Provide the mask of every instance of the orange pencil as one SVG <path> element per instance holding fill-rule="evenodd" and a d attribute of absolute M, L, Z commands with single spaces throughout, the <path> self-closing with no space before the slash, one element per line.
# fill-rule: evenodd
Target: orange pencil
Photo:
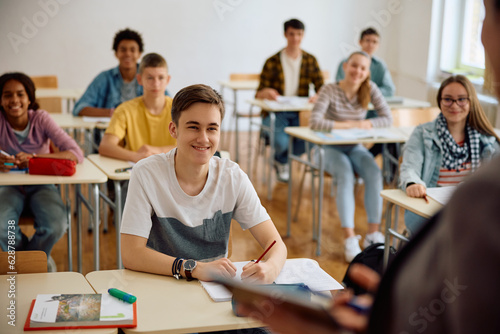
<path fill-rule="evenodd" d="M 427 195 L 425 194 L 424 193 L 423 198 L 426 202 L 426 203 L 430 203 L 429 202 L 427 198 Z"/>
<path fill-rule="evenodd" d="M 274 240 L 271 244 L 263 253 L 255 262 L 256 263 L 258 263 L 267 253 L 274 245 L 276 242 L 276 240 Z"/>

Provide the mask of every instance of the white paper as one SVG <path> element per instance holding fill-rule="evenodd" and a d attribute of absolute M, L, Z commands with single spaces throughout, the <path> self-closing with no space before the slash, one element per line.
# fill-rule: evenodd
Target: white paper
<path fill-rule="evenodd" d="M 265 104 L 271 109 L 283 110 L 288 109 L 306 108 L 309 102 L 309 97 L 287 96 L 278 96 L 276 101 L 265 99 Z"/>
<path fill-rule="evenodd" d="M 427 188 L 426 191 L 427 196 L 431 197 L 432 198 L 438 202 L 443 205 L 446 205 L 452 196 L 455 191 L 457 187 L 458 186 L 449 186 L 445 187 L 435 187 Z"/>
<path fill-rule="evenodd" d="M 100 321 L 105 321 L 128 320 L 133 320 L 133 309 L 132 304 L 128 303 L 110 295 L 111 294 L 104 293 L 103 295 L 102 293 L 101 306 Z"/>
<path fill-rule="evenodd" d="M 321 268 L 316 261 L 309 259 L 288 259 L 285 263 L 279 275 L 275 281 L 278 284 L 290 284 L 303 283 L 309 287 L 312 291 L 317 292 L 343 289 L 343 286 L 340 284 Z M 224 301 L 231 301 L 232 293 L 223 286 L 217 283 L 201 281 L 201 284 L 215 302 Z M 237 268 L 236 276 L 232 279 L 241 281 L 242 268 L 249 262 L 232 262 Z"/>
<path fill-rule="evenodd" d="M 402 136 L 386 128 L 363 129 L 355 128 L 351 129 L 341 129 L 333 130 L 330 132 L 322 132 L 316 131 L 316 134 L 323 139 L 344 140 L 372 139 L 381 138 L 394 139 L 398 139 Z"/>
<path fill-rule="evenodd" d="M 84 122 L 95 123 L 100 122 L 105 123 L 109 123 L 111 118 L 109 117 L 99 117 L 83 116 L 83 120 Z"/>

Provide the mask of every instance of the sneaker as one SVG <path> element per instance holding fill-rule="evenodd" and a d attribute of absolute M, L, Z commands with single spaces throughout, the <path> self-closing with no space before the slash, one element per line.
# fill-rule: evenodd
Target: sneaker
<path fill-rule="evenodd" d="M 359 245 L 359 241 L 361 238 L 360 234 L 355 236 L 347 238 L 344 242 L 345 246 L 344 253 L 345 251 L 345 257 L 346 261 L 350 263 L 354 258 L 354 257 L 360 253 L 361 253 L 361 249 Z"/>
<path fill-rule="evenodd" d="M 277 161 L 274 161 L 274 166 L 276 170 L 276 173 L 278 181 L 283 182 L 288 182 L 289 178 L 289 167 L 288 163 L 283 164 Z"/>
<path fill-rule="evenodd" d="M 384 243 L 385 241 L 385 235 L 378 231 L 372 233 L 366 234 L 363 244 L 363 247 L 366 248 L 372 244 L 379 243 Z"/>

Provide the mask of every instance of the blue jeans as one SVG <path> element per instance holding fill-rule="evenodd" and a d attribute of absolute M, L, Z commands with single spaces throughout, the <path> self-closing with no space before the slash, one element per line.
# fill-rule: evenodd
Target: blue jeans
<path fill-rule="evenodd" d="M 324 163 L 326 171 L 335 178 L 336 186 L 336 202 L 342 228 L 354 228 L 355 199 L 354 197 L 355 173 L 363 179 L 365 184 L 365 190 L 364 203 L 369 223 L 381 223 L 382 207 L 383 201 L 379 193 L 383 188 L 382 174 L 371 153 L 363 145 L 337 145 L 325 147 L 325 159 Z"/>
<path fill-rule="evenodd" d="M 410 211 L 406 210 L 405 209 L 404 215 L 404 219 L 406 228 L 409 232 L 410 233 L 410 237 L 413 237 L 422 227 L 428 220 L 428 219 L 418 215 Z"/>
<path fill-rule="evenodd" d="M 285 127 L 292 126 L 299 126 L 299 116 L 298 112 L 276 112 L 275 127 L 274 145 L 275 153 L 275 160 L 280 163 L 284 164 L 288 162 L 288 155 L 289 135 L 284 132 Z M 305 145 L 304 140 L 294 139 L 293 146 L 293 150 L 294 154 L 299 155 L 303 154 L 305 151 Z M 270 117 L 268 114 L 263 120 L 263 124 L 270 127 Z"/>
<path fill-rule="evenodd" d="M 67 224 L 67 217 L 65 208 L 58 190 L 54 185 L 35 185 L 31 186 L 0 186 L 0 246 L 4 251 L 8 250 L 8 221 L 15 221 L 15 243 L 14 245 L 16 250 L 42 250 L 49 256 L 53 246 L 66 232 Z M 22 233 L 19 226 L 19 219 L 23 211 L 31 213 L 34 217 L 34 221 L 35 233 L 29 242 Z"/>

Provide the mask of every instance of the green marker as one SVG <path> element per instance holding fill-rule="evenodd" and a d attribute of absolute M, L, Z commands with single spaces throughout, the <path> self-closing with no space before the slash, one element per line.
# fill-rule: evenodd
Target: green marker
<path fill-rule="evenodd" d="M 108 293 L 113 296 L 128 303 L 133 304 L 137 299 L 136 297 L 132 295 L 122 291 L 114 288 L 110 288 L 109 290 L 108 288 Z"/>

